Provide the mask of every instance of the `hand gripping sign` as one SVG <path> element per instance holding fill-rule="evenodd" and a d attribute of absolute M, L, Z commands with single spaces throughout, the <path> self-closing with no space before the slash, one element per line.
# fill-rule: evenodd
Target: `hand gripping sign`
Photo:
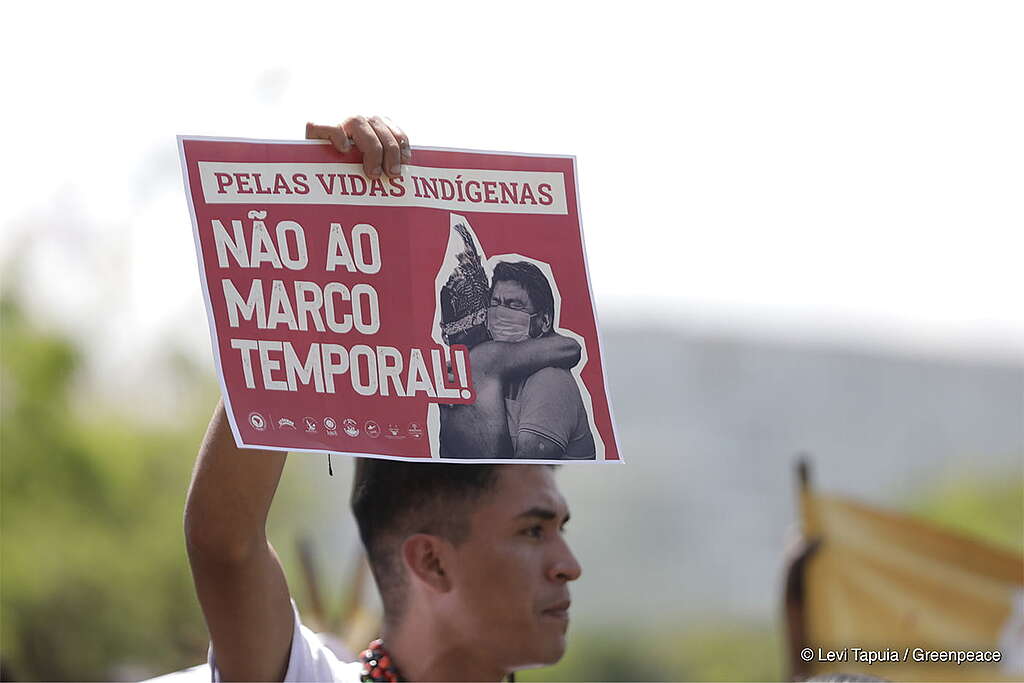
<path fill-rule="evenodd" d="M 574 158 L 419 148 L 400 177 L 372 179 L 363 174 L 359 152 L 341 154 L 322 141 L 290 142 L 178 137 L 216 364 L 233 433 L 240 447 L 409 459 L 439 458 L 454 461 L 619 461 L 579 223 Z"/>

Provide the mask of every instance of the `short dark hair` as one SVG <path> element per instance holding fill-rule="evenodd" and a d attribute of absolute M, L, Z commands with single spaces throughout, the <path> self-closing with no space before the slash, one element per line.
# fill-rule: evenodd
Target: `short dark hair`
<path fill-rule="evenodd" d="M 500 261 L 495 266 L 492 277 L 491 294 L 493 294 L 494 286 L 498 281 L 514 281 L 521 285 L 526 291 L 537 313 L 548 313 L 551 320 L 551 330 L 555 325 L 555 307 L 552 289 L 549 281 L 542 271 L 535 264 L 525 261 L 512 262 L 508 261 Z"/>
<path fill-rule="evenodd" d="M 414 534 L 425 533 L 440 536 L 456 546 L 466 540 L 470 533 L 470 517 L 475 506 L 484 495 L 495 488 L 499 472 L 493 464 L 419 463 L 367 458 L 357 458 L 350 503 L 368 559 L 382 599 L 386 622 L 391 623 L 400 618 L 405 607 L 406 587 L 402 569 L 401 546 L 405 539 Z"/>

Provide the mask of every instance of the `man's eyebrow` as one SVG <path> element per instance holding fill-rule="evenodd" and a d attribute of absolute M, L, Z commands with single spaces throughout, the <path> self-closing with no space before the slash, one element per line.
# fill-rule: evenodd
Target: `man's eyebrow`
<path fill-rule="evenodd" d="M 517 515 L 517 519 L 528 518 L 538 518 L 546 521 L 556 519 L 558 516 L 556 512 L 547 508 L 533 507 Z M 570 517 L 568 511 L 561 523 L 564 524 L 568 522 Z"/>

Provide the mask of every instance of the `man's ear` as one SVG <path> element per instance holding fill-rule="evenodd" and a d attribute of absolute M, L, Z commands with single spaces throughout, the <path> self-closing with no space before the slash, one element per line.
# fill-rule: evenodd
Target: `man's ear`
<path fill-rule="evenodd" d="M 408 537 L 404 542 L 401 549 L 403 561 L 412 580 L 417 581 L 435 592 L 442 593 L 451 590 L 451 578 L 445 571 L 444 561 L 447 556 L 446 550 L 448 545 L 442 538 L 433 535 L 420 533 Z"/>

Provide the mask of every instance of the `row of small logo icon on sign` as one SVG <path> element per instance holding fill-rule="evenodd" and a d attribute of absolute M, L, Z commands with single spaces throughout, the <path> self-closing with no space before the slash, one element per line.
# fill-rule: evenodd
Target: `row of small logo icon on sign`
<path fill-rule="evenodd" d="M 348 418 L 339 423 L 330 415 L 319 420 L 308 416 L 301 419 L 298 424 L 289 417 L 280 417 L 268 420 L 261 413 L 253 412 L 249 416 L 249 424 L 258 431 L 275 430 L 301 430 L 308 434 L 323 432 L 330 436 L 337 436 L 340 432 L 350 437 L 358 437 L 361 433 L 374 439 L 382 436 L 393 439 L 422 438 L 423 428 L 419 423 L 413 422 L 403 427 L 396 423 L 389 423 L 383 428 L 375 420 L 367 420 L 360 425 L 355 419 Z"/>

